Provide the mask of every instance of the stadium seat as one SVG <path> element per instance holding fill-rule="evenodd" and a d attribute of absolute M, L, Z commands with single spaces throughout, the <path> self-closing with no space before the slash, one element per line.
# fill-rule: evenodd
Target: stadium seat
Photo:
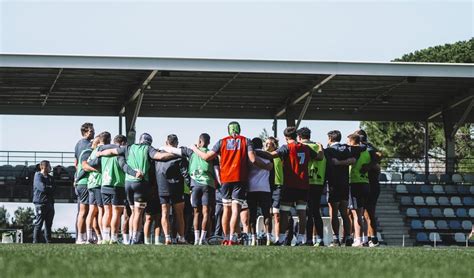
<path fill-rule="evenodd" d="M 410 206 L 408 205 L 413 205 L 413 202 L 411 197 L 409 196 L 404 196 L 402 197 L 401 198 L 401 205 Z"/>
<path fill-rule="evenodd" d="M 406 183 L 414 183 L 416 181 L 416 177 L 415 174 L 411 173 L 405 173 L 403 176 L 403 181 Z"/>
<path fill-rule="evenodd" d="M 451 205 L 448 198 L 444 196 L 442 196 L 438 198 L 438 202 L 440 206 L 449 206 Z"/>
<path fill-rule="evenodd" d="M 468 174 L 464 174 L 463 177 L 464 182 L 468 184 L 474 184 L 474 174 L 470 173 L 466 173 Z"/>
<path fill-rule="evenodd" d="M 424 218 L 428 218 L 432 217 L 430 210 L 427 208 L 422 208 L 418 210 L 419 217 Z"/>
<path fill-rule="evenodd" d="M 457 207 L 456 212 L 457 217 L 463 218 L 467 218 L 468 217 L 468 213 L 466 209 L 464 208 L 458 208 Z"/>
<path fill-rule="evenodd" d="M 407 188 L 404 184 L 398 184 L 396 187 L 396 193 L 401 194 L 403 194 L 408 193 Z"/>
<path fill-rule="evenodd" d="M 469 206 L 470 207 L 474 206 L 474 198 L 469 196 L 470 197 L 464 197 L 463 199 L 463 203 L 465 206 Z"/>
<path fill-rule="evenodd" d="M 431 213 L 432 217 L 439 218 L 445 217 L 444 216 L 444 215 L 441 210 L 440 208 L 433 208 L 431 211 Z"/>
<path fill-rule="evenodd" d="M 420 194 L 421 192 L 420 187 L 419 185 L 411 184 L 410 185 L 406 185 L 406 187 L 408 191 L 408 193 L 413 194 Z"/>
<path fill-rule="evenodd" d="M 458 193 L 461 195 L 470 195 L 469 186 L 463 185 L 458 185 L 457 188 Z"/>
<path fill-rule="evenodd" d="M 417 217 L 419 216 L 417 210 L 414 208 L 408 208 L 406 212 L 406 215 L 409 217 Z"/>
<path fill-rule="evenodd" d="M 472 222 L 469 220 L 466 220 L 462 221 L 462 229 L 467 230 L 471 230 L 472 228 Z"/>
<path fill-rule="evenodd" d="M 473 194 L 474 194 L 474 186 L 470 186 L 470 193 Z"/>
<path fill-rule="evenodd" d="M 434 232 L 433 232 L 429 234 L 429 240 L 432 242 L 436 241 L 437 242 L 441 242 L 441 238 L 439 234 L 440 233 Z"/>
<path fill-rule="evenodd" d="M 425 220 L 424 223 L 424 228 L 428 230 L 432 230 L 436 229 L 436 228 L 435 224 L 433 220 Z"/>
<path fill-rule="evenodd" d="M 470 208 L 469 211 L 469 217 L 474 218 L 474 208 Z"/>
<path fill-rule="evenodd" d="M 451 197 L 450 201 L 453 206 L 461 206 L 463 205 L 461 201 L 460 197 L 454 196 L 456 197 Z"/>
<path fill-rule="evenodd" d="M 466 238 L 464 234 L 462 233 L 455 233 L 454 238 L 455 242 L 460 243 L 464 243 L 466 242 Z"/>
<path fill-rule="evenodd" d="M 392 173 L 391 175 L 390 182 L 393 183 L 399 183 L 402 181 L 402 177 L 401 174 L 397 173 Z"/>
<path fill-rule="evenodd" d="M 435 193 L 433 191 L 433 186 L 429 185 L 421 185 L 420 190 L 422 194 L 431 194 Z"/>
<path fill-rule="evenodd" d="M 415 179 L 417 183 L 424 183 L 426 180 L 426 176 L 423 174 L 416 174 Z"/>
<path fill-rule="evenodd" d="M 454 215 L 454 210 L 451 208 L 445 208 L 443 211 L 444 216 L 446 217 L 453 218 L 451 217 L 456 217 L 455 213 Z"/>
<path fill-rule="evenodd" d="M 456 173 L 454 175 L 453 173 L 452 179 L 451 177 L 452 182 L 458 184 L 463 183 L 463 178 L 460 174 Z"/>
<path fill-rule="evenodd" d="M 434 185 L 433 188 L 433 192 L 436 194 L 445 194 L 445 192 L 442 186 L 440 185 Z"/>
<path fill-rule="evenodd" d="M 449 224 L 449 228 L 453 230 L 460 230 L 462 227 L 460 221 L 456 220 L 451 220 L 447 223 Z"/>
<path fill-rule="evenodd" d="M 386 174 L 384 173 L 380 173 L 379 178 L 379 182 L 383 182 L 384 183 L 388 182 L 388 179 Z"/>
<path fill-rule="evenodd" d="M 423 228 L 423 226 L 420 220 L 412 220 L 410 224 L 411 229 L 416 230 L 424 229 Z"/>
<path fill-rule="evenodd" d="M 443 230 L 448 230 L 449 228 L 447 221 L 443 220 L 438 220 L 437 222 L 436 220 L 436 225 L 438 229 Z"/>
<path fill-rule="evenodd" d="M 441 174 L 440 177 L 439 182 L 440 180 L 440 183 L 448 184 L 452 182 L 451 179 L 451 177 L 447 174 Z"/>
<path fill-rule="evenodd" d="M 421 196 L 415 196 L 413 200 L 414 204 L 417 206 L 422 206 L 426 205 L 426 204 L 423 197 Z"/>
<path fill-rule="evenodd" d="M 430 174 L 429 173 L 428 178 L 429 183 L 438 183 L 439 181 L 438 176 L 435 174 Z"/>
<path fill-rule="evenodd" d="M 455 186 L 451 185 L 448 185 L 444 187 L 446 194 L 458 194 L 458 193 Z"/>
<path fill-rule="evenodd" d="M 429 239 L 427 234 L 422 232 L 420 232 L 416 234 L 416 241 L 419 242 L 424 243 L 429 242 Z"/>
<path fill-rule="evenodd" d="M 426 197 L 426 204 L 429 206 L 437 206 L 438 204 L 435 197 L 431 196 L 427 196 L 429 197 Z"/>

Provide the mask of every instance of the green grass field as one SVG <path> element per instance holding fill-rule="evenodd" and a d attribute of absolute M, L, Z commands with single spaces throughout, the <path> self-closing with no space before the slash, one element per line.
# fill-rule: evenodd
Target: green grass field
<path fill-rule="evenodd" d="M 378 248 L 374 249 L 362 248 L 266 247 L 237 247 L 205 246 L 201 247 L 185 246 L 112 246 L 56 245 L 6 244 L 0 246 L 0 277 L 150 277 L 238 277 L 242 278 L 251 277 L 356 277 L 360 278 L 375 277 L 474 277 L 474 248 Z"/>

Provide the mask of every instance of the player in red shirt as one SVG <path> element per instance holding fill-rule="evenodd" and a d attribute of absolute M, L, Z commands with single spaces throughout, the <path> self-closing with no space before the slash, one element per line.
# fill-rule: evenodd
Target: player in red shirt
<path fill-rule="evenodd" d="M 205 153 L 195 146 L 191 149 L 204 160 L 210 161 L 220 155 L 220 180 L 222 184 L 221 189 L 222 199 L 224 207 L 222 218 L 222 225 L 224 236 L 223 245 L 238 245 L 236 231 L 239 216 L 242 204 L 246 199 L 249 162 L 261 168 L 269 170 L 273 169 L 273 164 L 266 165 L 257 160 L 250 139 L 240 135 L 241 131 L 239 123 L 235 122 L 231 122 L 228 126 L 228 136 L 218 141 L 211 150 Z"/>
<path fill-rule="evenodd" d="M 280 212 L 281 216 L 280 225 L 280 231 L 286 231 L 291 208 L 295 206 L 299 220 L 299 226 L 297 240 L 297 245 L 302 245 L 306 239 L 305 233 L 306 229 L 306 210 L 309 187 L 309 173 L 308 166 L 310 159 L 322 160 L 324 156 L 321 145 L 318 153 L 314 152 L 311 148 L 304 144 L 297 142 L 297 135 L 295 127 L 288 127 L 284 130 L 284 134 L 287 144 L 270 153 L 274 157 L 279 157 L 283 160 L 284 183 L 281 188 L 281 199 Z M 285 244 L 286 238 L 286 234 L 279 234 L 277 245 L 281 245 Z"/>

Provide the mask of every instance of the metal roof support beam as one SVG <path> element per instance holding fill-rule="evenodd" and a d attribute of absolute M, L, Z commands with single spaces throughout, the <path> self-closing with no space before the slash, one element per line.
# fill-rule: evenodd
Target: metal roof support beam
<path fill-rule="evenodd" d="M 474 105 L 474 99 L 473 97 L 465 110 L 462 115 L 455 124 L 452 131 L 451 136 L 453 139 L 458 129 L 464 124 Z"/>
<path fill-rule="evenodd" d="M 287 112 L 288 107 L 297 105 L 300 102 L 306 98 L 310 95 L 315 91 L 316 91 L 334 77 L 336 76 L 335 74 L 331 74 L 319 82 L 309 90 L 297 98 L 291 101 L 277 112 L 275 116 L 276 118 L 280 117 Z"/>
<path fill-rule="evenodd" d="M 129 144 L 133 144 L 135 142 L 136 132 L 135 126 L 137 118 L 140 112 L 141 106 L 143 99 L 144 95 L 144 91 L 142 89 L 142 93 L 139 94 L 137 99 L 132 103 L 130 103 L 127 105 L 125 110 L 126 126 L 127 139 Z"/>
<path fill-rule="evenodd" d="M 473 99 L 474 99 L 474 89 L 470 89 L 468 93 L 462 97 L 454 100 L 445 107 L 431 112 L 428 117 L 427 116 L 428 121 L 432 120 L 439 116 L 443 114 L 443 111 L 454 109 L 456 107 L 464 103 Z"/>
<path fill-rule="evenodd" d="M 297 125 L 296 123 L 296 128 L 298 128 L 299 127 L 302 120 L 304 116 L 305 115 L 310 103 L 311 103 L 312 97 L 313 94 L 311 93 L 306 99 L 305 103 L 302 109 L 298 118 Z"/>
<path fill-rule="evenodd" d="M 146 77 L 138 86 L 133 92 L 130 96 L 122 105 L 121 109 L 119 113 L 120 115 L 124 115 L 126 111 L 126 106 L 130 105 L 129 104 L 134 102 L 139 96 L 143 94 L 144 91 L 151 82 L 158 72 L 158 70 L 152 70 Z"/>
<path fill-rule="evenodd" d="M 42 103 L 42 107 L 44 107 L 46 104 L 50 94 L 52 93 L 57 82 L 63 71 L 63 68 L 60 68 L 57 75 L 56 75 L 55 79 L 49 89 L 47 94 L 46 95 Z"/>
<path fill-rule="evenodd" d="M 238 72 L 230 79 L 224 84 L 211 96 L 201 105 L 200 110 L 203 110 L 206 105 L 211 101 L 218 95 L 227 87 L 240 75 L 240 72 Z"/>

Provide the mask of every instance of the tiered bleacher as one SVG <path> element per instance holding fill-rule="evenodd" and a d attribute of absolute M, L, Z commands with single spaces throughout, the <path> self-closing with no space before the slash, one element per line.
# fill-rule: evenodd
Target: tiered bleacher
<path fill-rule="evenodd" d="M 400 208 L 405 216 L 405 220 L 411 231 L 411 237 L 415 239 L 417 245 L 434 245 L 436 240 L 436 245 L 465 245 L 467 236 L 471 232 L 474 216 L 474 174 L 454 174 L 451 176 L 446 174 L 436 175 L 431 173 L 428 177 L 428 184 L 424 175 L 415 175 L 407 172 L 403 177 L 399 174 L 392 174 L 391 182 L 400 183 L 396 185 L 396 197 L 400 203 Z"/>

